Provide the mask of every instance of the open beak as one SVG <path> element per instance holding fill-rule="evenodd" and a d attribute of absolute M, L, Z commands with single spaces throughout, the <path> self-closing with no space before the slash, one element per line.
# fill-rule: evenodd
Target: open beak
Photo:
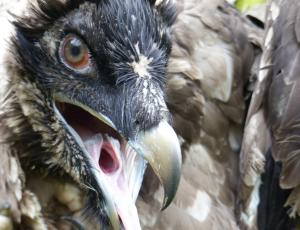
<path fill-rule="evenodd" d="M 57 114 L 66 126 L 90 161 L 93 168 L 91 169 L 104 196 L 106 207 L 106 211 L 113 229 L 141 229 L 135 202 L 141 187 L 146 166 L 146 160 L 150 164 L 164 188 L 165 194 L 162 209 L 166 208 L 170 203 L 174 197 L 179 183 L 181 164 L 181 153 L 179 143 L 176 135 L 174 131 L 166 121 L 162 121 L 159 125 L 149 130 L 137 134 L 133 139 L 127 140 L 118 133 L 113 123 L 105 116 L 94 111 L 82 104 L 76 101 L 72 101 L 61 95 L 55 95 L 55 102 L 54 107 Z"/>

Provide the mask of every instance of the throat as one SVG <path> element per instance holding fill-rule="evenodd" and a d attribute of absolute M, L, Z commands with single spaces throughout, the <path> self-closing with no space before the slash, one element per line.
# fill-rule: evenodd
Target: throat
<path fill-rule="evenodd" d="M 120 145 L 117 140 L 112 139 L 114 138 L 109 138 L 109 136 L 107 135 L 97 134 L 84 140 L 84 144 L 86 149 L 96 165 L 98 165 L 100 170 L 105 174 L 111 174 L 117 172 L 120 167 L 121 163 L 121 160 L 119 155 L 118 152 L 122 152 L 118 149 L 117 153 L 114 147 L 113 147 L 111 142 L 116 142 L 115 145 L 119 146 L 120 149 Z"/>

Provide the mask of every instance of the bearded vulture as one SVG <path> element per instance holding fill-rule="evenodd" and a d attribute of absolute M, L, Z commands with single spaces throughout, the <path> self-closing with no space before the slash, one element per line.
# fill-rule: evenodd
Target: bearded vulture
<path fill-rule="evenodd" d="M 194 229 L 214 230 L 255 229 L 266 230 L 297 229 L 299 206 L 298 122 L 300 114 L 297 105 L 297 73 L 300 38 L 299 10 L 300 4 L 297 0 L 273 0 L 269 5 L 265 24 L 263 14 L 256 18 L 251 13 L 246 18 L 225 0 L 87 0 L 37 0 L 24 11 L 12 16 L 13 29 L 8 38 L 8 52 L 2 54 L 0 101 L 0 228 L 12 229 L 16 226 L 32 229 L 61 229 L 75 227 L 81 229 L 153 229 L 189 230 Z M 135 203 L 143 180 L 143 184 L 135 209 Z M 174 132 L 168 123 L 174 126 L 180 145 Z M 184 162 L 181 167 L 180 147 Z M 159 211 L 169 205 L 168 210 Z"/>
<path fill-rule="evenodd" d="M 13 15 L 11 22 L 14 28 L 6 39 L 8 48 L 2 59 L 0 110 L 0 150 L 1 154 L 0 169 L 0 229 L 11 229 L 15 226 L 24 229 L 69 229 L 73 226 L 82 229 L 141 229 L 135 202 L 139 192 L 145 170 L 148 162 L 164 189 L 164 199 L 159 209 L 165 209 L 174 197 L 180 177 L 181 160 L 180 147 L 177 137 L 170 125 L 171 119 L 165 100 L 166 76 L 168 60 L 171 49 L 171 40 L 170 27 L 175 21 L 176 12 L 172 1 L 136 0 L 38 0 L 29 2 L 27 8 L 18 15 Z"/>

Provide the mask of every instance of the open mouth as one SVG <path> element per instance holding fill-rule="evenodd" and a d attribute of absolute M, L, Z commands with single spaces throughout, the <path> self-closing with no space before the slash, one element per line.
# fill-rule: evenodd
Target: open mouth
<path fill-rule="evenodd" d="M 55 94 L 54 111 L 82 150 L 83 157 L 91 163 L 91 167 L 87 171 L 96 180 L 95 189 L 100 190 L 103 195 L 106 207 L 106 212 L 113 227 L 117 229 L 122 225 L 126 229 L 141 229 L 135 202 L 141 187 L 146 166 L 146 162 L 148 162 L 163 186 L 164 190 L 164 198 L 162 208 L 166 208 L 174 198 L 180 178 L 181 158 L 179 143 L 175 132 L 166 120 L 162 120 L 158 125 L 148 130 L 143 130 L 136 134 L 134 138 L 127 140 L 118 133 L 116 127 L 109 118 L 102 114 L 79 102 L 71 100 L 60 94 Z"/>
<path fill-rule="evenodd" d="M 79 136 L 81 140 L 91 156 L 98 164 L 101 170 L 105 173 L 112 173 L 117 171 L 120 165 L 120 163 L 115 152 L 111 145 L 106 139 L 107 136 L 119 141 L 121 149 L 123 150 L 126 143 L 123 139 L 120 134 L 116 132 L 113 128 L 108 125 L 95 117 L 80 107 L 73 104 L 68 103 L 64 102 L 56 102 L 56 106 L 59 111 L 69 126 L 71 126 Z M 99 149 L 100 147 L 99 152 L 94 152 Z"/>
<path fill-rule="evenodd" d="M 126 229 L 140 229 L 140 227 L 135 201 L 138 195 L 143 179 L 146 166 L 146 162 L 128 143 L 116 130 L 112 122 L 102 114 L 98 114 L 92 110 L 78 102 L 71 101 L 66 98 L 61 96 L 55 102 L 54 107 L 55 111 L 60 119 L 66 126 L 77 143 L 81 148 L 90 161 L 92 165 L 90 172 L 94 175 L 104 196 L 107 204 L 115 208 L 107 208 L 115 211 L 119 218 L 118 222 Z"/>

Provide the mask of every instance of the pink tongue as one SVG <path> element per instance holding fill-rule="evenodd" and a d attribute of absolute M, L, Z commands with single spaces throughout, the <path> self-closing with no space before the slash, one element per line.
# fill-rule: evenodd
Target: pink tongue
<path fill-rule="evenodd" d="M 103 138 L 101 134 L 97 134 L 93 136 L 84 140 L 84 143 L 85 147 L 90 155 L 94 161 L 94 162 L 98 163 L 100 156 L 101 150 L 103 143 Z"/>
<path fill-rule="evenodd" d="M 130 191 L 128 184 L 129 184 L 127 176 L 125 176 L 126 172 L 124 171 L 126 167 L 125 168 L 123 164 L 127 162 L 122 155 L 119 144 L 115 142 L 118 141 L 110 137 L 104 142 L 101 134 L 97 134 L 84 140 L 85 147 L 92 158 L 100 170 L 100 175 L 107 185 L 108 189 L 115 201 L 115 205 L 117 209 L 119 215 L 123 223 L 124 228 L 127 230 L 141 230 L 137 210 L 135 205 L 135 201 L 132 197 L 132 191 Z M 115 171 L 110 172 L 102 169 L 101 164 L 106 165 L 109 169 L 110 165 L 110 162 L 105 162 L 101 163 L 103 157 L 102 155 L 100 159 L 100 154 L 105 154 L 105 150 L 110 148 L 116 159 L 114 160 L 118 161 L 120 168 Z"/>

